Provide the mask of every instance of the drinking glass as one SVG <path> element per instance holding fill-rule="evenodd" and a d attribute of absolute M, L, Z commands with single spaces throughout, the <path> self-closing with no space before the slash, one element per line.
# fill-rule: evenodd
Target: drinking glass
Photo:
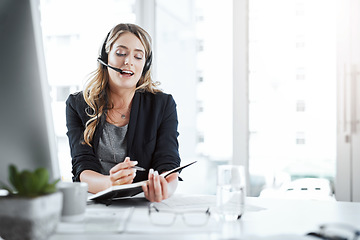
<path fill-rule="evenodd" d="M 243 166 L 237 165 L 218 165 L 217 182 L 217 209 L 221 219 L 228 221 L 232 221 L 240 219 L 244 212 L 246 189 L 246 184 L 245 171 Z"/>

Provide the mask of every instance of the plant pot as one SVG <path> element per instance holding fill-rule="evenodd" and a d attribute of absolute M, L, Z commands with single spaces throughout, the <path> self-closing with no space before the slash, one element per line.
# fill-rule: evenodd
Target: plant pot
<path fill-rule="evenodd" d="M 56 231 L 57 225 L 61 216 L 62 204 L 62 192 L 57 192 L 52 194 L 32 198 L 28 198 L 13 196 L 0 197 L 0 236 L 6 240 L 40 240 L 47 239 Z"/>

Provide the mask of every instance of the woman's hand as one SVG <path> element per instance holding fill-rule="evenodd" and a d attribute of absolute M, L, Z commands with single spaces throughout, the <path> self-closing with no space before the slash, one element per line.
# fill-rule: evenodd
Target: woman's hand
<path fill-rule="evenodd" d="M 116 165 L 112 168 L 110 169 L 109 174 L 110 172 L 109 179 L 112 186 L 117 185 L 129 184 L 132 183 L 136 175 L 136 170 L 132 168 L 133 166 L 137 165 L 138 161 L 131 161 L 129 157 L 126 157 L 124 161 Z"/>
<path fill-rule="evenodd" d="M 173 173 L 169 175 L 165 178 L 164 177 L 159 175 L 157 171 L 154 172 L 154 170 L 150 169 L 147 183 L 142 186 L 145 196 L 149 201 L 154 202 L 160 202 L 165 199 L 169 197 L 174 193 L 177 186 L 178 180 L 178 173 Z"/>

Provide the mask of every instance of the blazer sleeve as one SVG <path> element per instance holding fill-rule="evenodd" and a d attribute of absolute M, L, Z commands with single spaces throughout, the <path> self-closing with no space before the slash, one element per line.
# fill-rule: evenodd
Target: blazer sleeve
<path fill-rule="evenodd" d="M 80 181 L 79 177 L 81 172 L 85 170 L 92 170 L 101 173 L 101 166 L 95 155 L 93 148 L 83 142 L 83 134 L 85 127 L 86 122 L 89 118 L 86 113 L 85 110 L 87 106 L 86 102 L 84 100 L 81 92 L 75 94 L 71 94 L 68 98 L 66 102 L 66 114 L 67 136 L 68 136 L 71 155 L 72 161 L 72 165 L 73 181 Z"/>
<path fill-rule="evenodd" d="M 162 118 L 159 124 L 157 131 L 157 139 L 155 149 L 152 160 L 152 164 L 154 168 L 161 172 L 167 171 L 180 166 L 180 158 L 178 148 L 178 141 L 177 139 L 179 134 L 178 131 L 178 120 L 177 116 L 176 103 L 171 95 L 166 95 L 166 101 L 163 110 Z"/>

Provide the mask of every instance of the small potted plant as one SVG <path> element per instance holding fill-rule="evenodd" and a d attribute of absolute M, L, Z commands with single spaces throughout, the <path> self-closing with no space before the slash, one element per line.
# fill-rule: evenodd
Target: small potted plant
<path fill-rule="evenodd" d="M 57 191 L 56 185 L 59 180 L 50 183 L 48 170 L 44 168 L 38 168 L 32 172 L 27 170 L 19 172 L 14 165 L 9 165 L 9 181 L 11 187 L 7 186 L 3 183 L 0 184 L 0 188 L 8 190 L 8 195 L 0 197 L 0 236 L 6 240 L 16 240 L 20 239 L 25 240 L 37 240 L 48 239 L 50 235 L 54 233 L 60 218 L 62 207 L 62 193 Z"/>

